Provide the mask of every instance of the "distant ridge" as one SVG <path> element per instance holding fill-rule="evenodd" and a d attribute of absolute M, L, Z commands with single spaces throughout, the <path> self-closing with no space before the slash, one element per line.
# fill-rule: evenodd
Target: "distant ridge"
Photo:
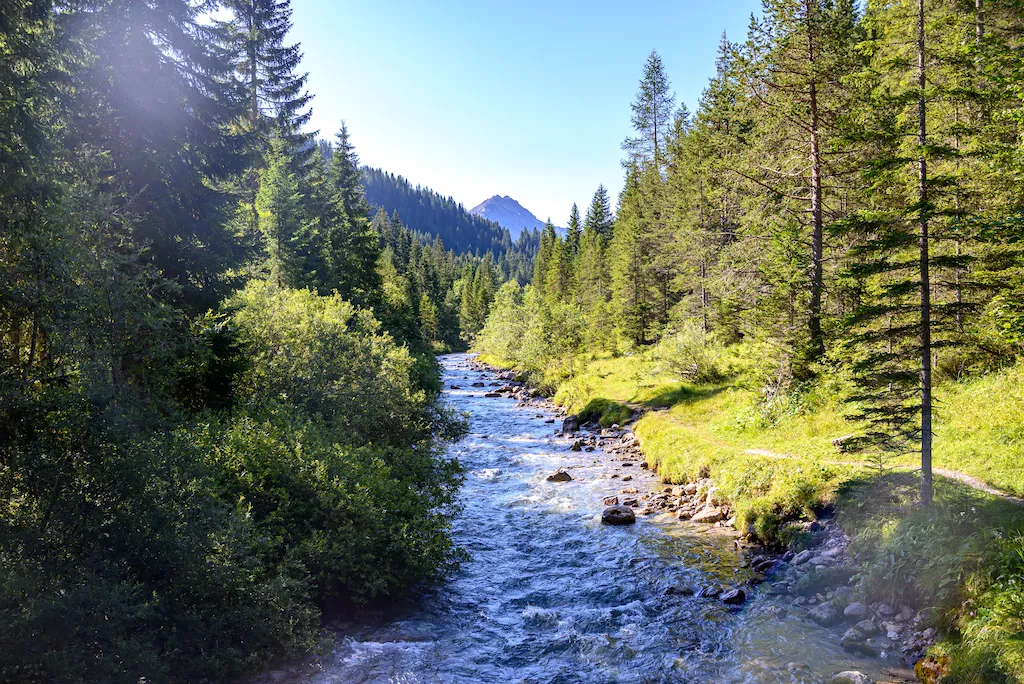
<path fill-rule="evenodd" d="M 535 229 L 543 229 L 545 223 L 537 218 L 514 199 L 508 196 L 495 195 L 469 210 L 471 214 L 476 215 L 499 224 L 508 230 L 512 239 L 516 239 L 524 230 L 531 231 Z"/>
<path fill-rule="evenodd" d="M 508 252 L 513 246 L 513 239 L 501 225 L 469 212 L 452 198 L 441 195 L 426 187 L 414 186 L 405 178 L 379 169 L 363 167 L 363 184 L 368 202 L 375 210 L 383 207 L 388 214 L 397 211 L 403 223 L 412 230 L 431 239 L 439 236 L 447 248 L 459 253 L 484 253 L 489 251 L 497 255 Z"/>

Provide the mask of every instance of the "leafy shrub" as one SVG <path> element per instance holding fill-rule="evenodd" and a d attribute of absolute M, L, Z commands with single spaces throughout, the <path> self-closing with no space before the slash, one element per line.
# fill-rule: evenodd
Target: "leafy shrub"
<path fill-rule="evenodd" d="M 235 415 L 228 420 L 212 420 L 178 432 L 180 441 L 197 445 L 216 474 L 218 494 L 226 501 L 236 502 L 265 540 L 259 554 L 269 564 L 298 563 L 314 582 L 321 597 L 338 594 L 358 602 L 405 591 L 420 583 L 440 579 L 454 567 L 457 556 L 449 534 L 454 495 L 460 482 L 460 469 L 454 461 L 441 458 L 427 443 L 411 448 L 350 447 L 336 443 L 325 423 L 305 417 L 293 408 L 271 402 L 257 413 Z"/>
<path fill-rule="evenodd" d="M 700 384 L 712 384 L 721 381 L 727 374 L 725 366 L 723 349 L 712 334 L 704 332 L 695 321 L 686 321 L 676 333 L 664 337 L 654 350 L 654 356 L 660 371 L 690 382 Z"/>
<path fill-rule="evenodd" d="M 432 397 L 413 383 L 419 373 L 414 357 L 385 333 L 370 312 L 358 310 L 337 295 L 321 297 L 310 291 L 281 289 L 263 281 L 254 281 L 227 301 L 232 310 L 232 320 L 247 351 L 250 367 L 239 380 L 237 390 L 243 404 L 257 405 L 267 398 L 294 404 L 329 424 L 337 440 L 350 444 L 408 445 L 430 434 L 431 428 Z"/>

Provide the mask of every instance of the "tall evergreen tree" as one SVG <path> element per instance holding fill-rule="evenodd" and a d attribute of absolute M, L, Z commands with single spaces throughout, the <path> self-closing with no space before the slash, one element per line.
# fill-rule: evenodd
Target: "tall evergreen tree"
<path fill-rule="evenodd" d="M 627 138 L 623 143 L 623 149 L 629 153 L 629 161 L 642 166 L 649 163 L 661 170 L 664 160 L 664 150 L 672 120 L 674 97 L 660 57 L 656 51 L 652 50 L 645 64 L 644 72 L 636 99 L 632 105 L 632 124 L 637 133 L 636 138 Z"/>
<path fill-rule="evenodd" d="M 613 221 L 608 193 L 602 183 L 596 191 L 588 208 L 584 222 L 584 230 L 589 230 L 606 241 L 611 240 Z"/>

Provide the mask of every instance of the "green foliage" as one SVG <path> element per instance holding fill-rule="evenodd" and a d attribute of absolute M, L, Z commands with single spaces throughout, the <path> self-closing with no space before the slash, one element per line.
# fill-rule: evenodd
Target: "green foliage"
<path fill-rule="evenodd" d="M 726 372 L 723 362 L 724 350 L 717 342 L 712 334 L 706 333 L 699 325 L 692 321 L 687 321 L 676 333 L 663 337 L 653 352 L 659 373 L 668 374 L 689 382 L 700 384 L 714 384 L 724 379 Z"/>

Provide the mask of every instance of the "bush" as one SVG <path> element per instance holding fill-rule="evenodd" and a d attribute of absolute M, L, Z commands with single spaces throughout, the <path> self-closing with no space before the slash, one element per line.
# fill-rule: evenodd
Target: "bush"
<path fill-rule="evenodd" d="M 237 392 L 243 405 L 258 405 L 268 398 L 294 404 L 310 414 L 322 417 L 338 440 L 350 444 L 408 445 L 427 437 L 433 428 L 433 398 L 414 382 L 420 373 L 413 355 L 384 331 L 370 312 L 358 310 L 337 295 L 321 297 L 309 291 L 281 289 L 263 281 L 254 281 L 227 301 L 232 320 L 247 351 L 250 367 L 239 379 Z"/>
<path fill-rule="evenodd" d="M 660 372 L 672 375 L 688 382 L 699 384 L 712 384 L 721 381 L 726 375 L 723 349 L 712 334 L 704 332 L 696 322 L 688 321 L 683 324 L 678 332 L 664 337 L 653 352 Z"/>
<path fill-rule="evenodd" d="M 269 565 L 297 563 L 313 581 L 321 599 L 335 594 L 361 603 L 380 595 L 395 595 L 420 584 L 438 580 L 454 568 L 457 555 L 449 534 L 453 499 L 460 481 L 460 469 L 454 461 L 441 458 L 427 443 L 411 448 L 354 447 L 337 444 L 325 423 L 302 416 L 295 408 L 270 403 L 258 413 L 237 415 L 228 420 L 213 420 L 178 432 L 179 441 L 197 444 L 217 476 L 217 495 L 237 505 L 255 525 L 263 542 L 258 554 Z"/>

